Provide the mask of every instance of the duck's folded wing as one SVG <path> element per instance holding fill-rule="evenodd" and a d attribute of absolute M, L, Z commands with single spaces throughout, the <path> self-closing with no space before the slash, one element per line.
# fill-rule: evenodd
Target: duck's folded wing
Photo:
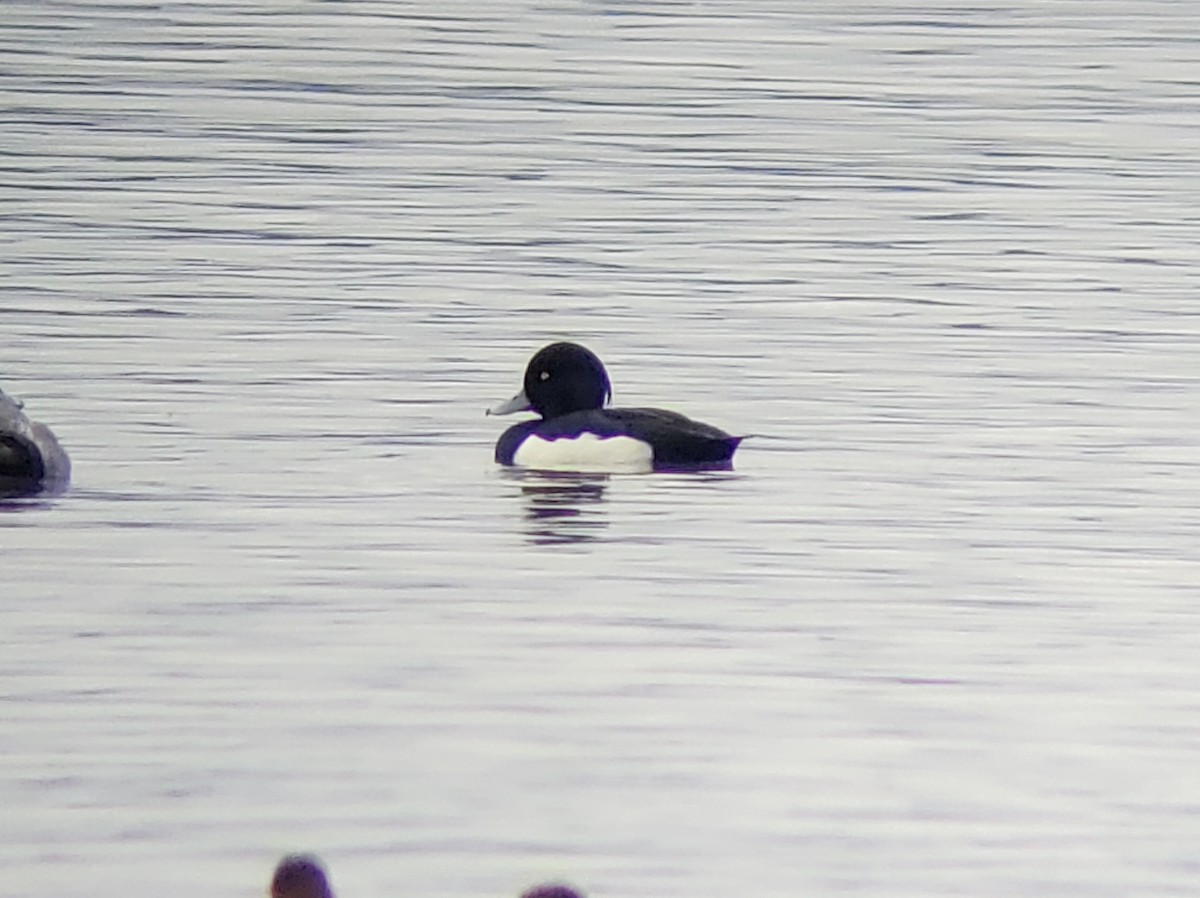
<path fill-rule="evenodd" d="M 684 467 L 728 463 L 742 438 L 728 433 L 714 426 L 694 420 L 676 412 L 652 408 L 603 409 L 602 414 L 615 425 L 619 425 L 624 434 L 649 443 L 653 447 L 655 465 L 659 467 L 679 466 Z"/>

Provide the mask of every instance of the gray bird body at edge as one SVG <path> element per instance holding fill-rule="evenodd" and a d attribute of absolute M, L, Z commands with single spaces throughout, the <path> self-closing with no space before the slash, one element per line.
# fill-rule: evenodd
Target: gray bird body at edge
<path fill-rule="evenodd" d="M 0 493 L 9 495 L 47 491 L 60 491 L 69 484 L 71 469 L 70 459 L 49 427 L 28 417 L 24 411 L 23 403 L 0 390 Z"/>

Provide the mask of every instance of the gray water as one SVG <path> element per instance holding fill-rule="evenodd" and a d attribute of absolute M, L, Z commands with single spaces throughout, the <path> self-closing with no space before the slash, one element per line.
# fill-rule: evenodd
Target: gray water
<path fill-rule="evenodd" d="M 1153 896 L 1200 892 L 1200 364 L 1200 22 L 1193 2 L 811 3 L 790 0 L 210 3 L 6 0 L 0 10 L 1 385 L 56 430 L 75 464 L 71 492 L 0 507 L 4 569 L 0 615 L 0 894 L 18 896 L 258 896 L 279 853 L 318 850 L 342 896 L 508 896 L 540 878 L 567 877 L 595 896 Z M 497 470 L 491 448 L 503 425 L 482 411 L 515 391 L 530 354 L 561 337 L 586 343 L 608 363 L 618 405 L 661 405 L 751 435 L 728 474 L 557 478 Z"/>

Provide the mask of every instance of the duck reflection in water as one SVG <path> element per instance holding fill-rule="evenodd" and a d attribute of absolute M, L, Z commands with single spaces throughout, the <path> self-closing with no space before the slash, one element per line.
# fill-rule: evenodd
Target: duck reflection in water
<path fill-rule="evenodd" d="M 292 854 L 284 857 L 276 867 L 270 886 L 270 898 L 335 898 L 323 865 L 315 856 L 304 854 Z M 522 893 L 521 898 L 585 898 L 582 894 L 570 886 L 560 883 L 547 883 L 533 887 Z"/>
<path fill-rule="evenodd" d="M 522 495 L 526 501 L 525 516 L 528 538 L 532 543 L 546 545 L 594 542 L 598 540 L 608 525 L 603 509 L 609 478 L 608 474 L 585 474 L 562 472 L 542 472 L 514 470 L 505 472 L 505 476 L 519 482 Z"/>

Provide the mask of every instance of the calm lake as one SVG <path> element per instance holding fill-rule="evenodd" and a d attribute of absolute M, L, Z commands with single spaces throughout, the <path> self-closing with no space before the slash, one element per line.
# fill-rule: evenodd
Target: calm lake
<path fill-rule="evenodd" d="M 242 2 L 6 0 L 0 8 L 0 386 L 55 429 L 75 465 L 69 493 L 0 503 L 0 895 L 257 897 L 282 852 L 311 849 L 328 861 L 340 897 L 510 898 L 537 880 L 567 878 L 595 898 L 1053 896 L 1195 896 L 1200 877 L 1200 16 L 1193 1 L 955 3 L 645 0 Z M 607 362 L 617 405 L 663 406 L 747 435 L 730 473 L 563 477 L 496 468 L 491 449 L 508 420 L 482 414 L 517 390 L 528 357 L 558 338 L 583 342 Z"/>

